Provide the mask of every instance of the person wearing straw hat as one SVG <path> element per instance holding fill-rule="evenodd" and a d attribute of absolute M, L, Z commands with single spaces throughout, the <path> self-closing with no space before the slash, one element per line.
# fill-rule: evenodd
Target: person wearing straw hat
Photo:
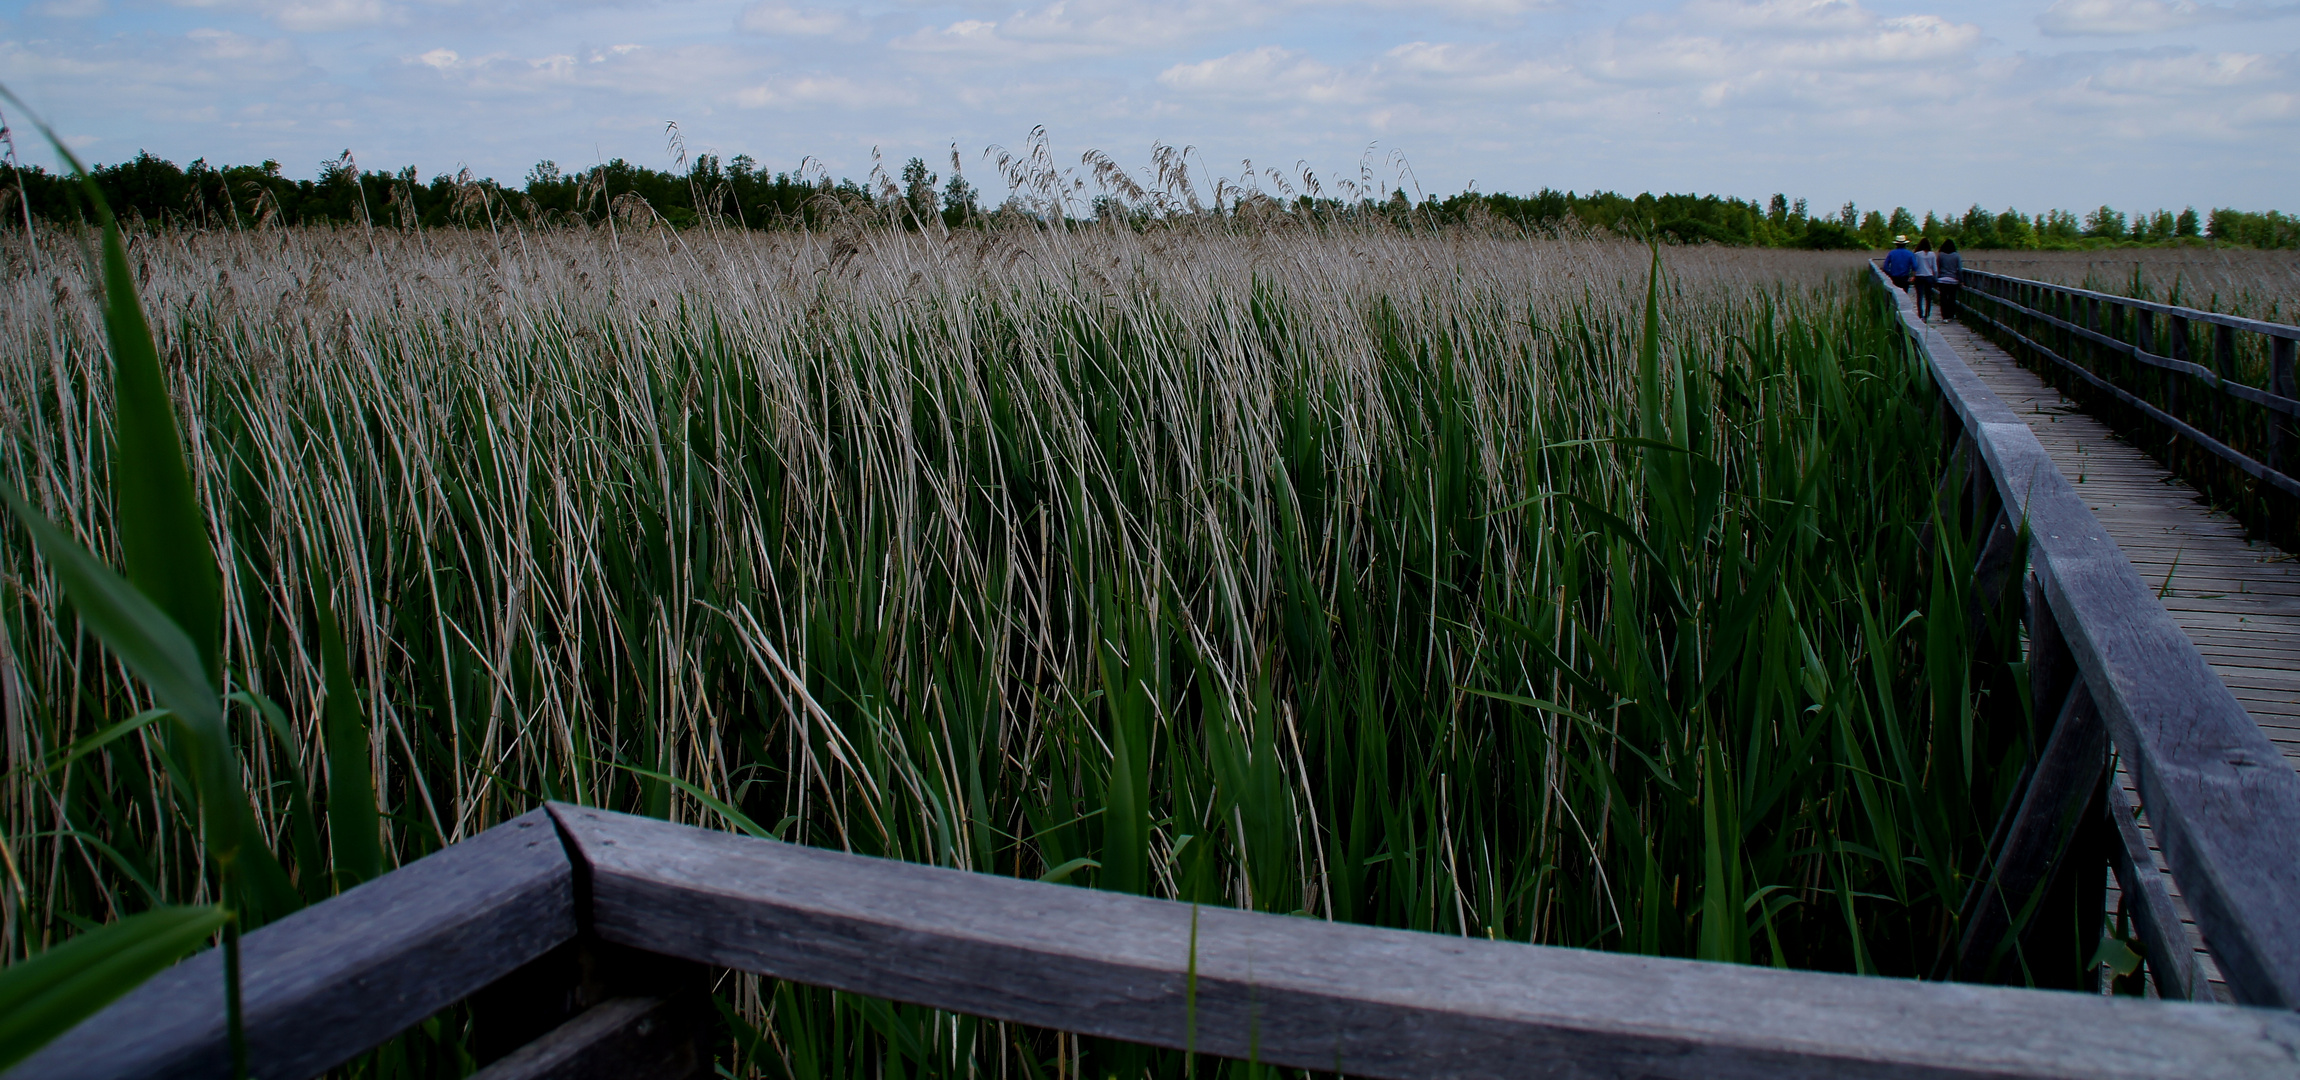
<path fill-rule="evenodd" d="M 1905 291 L 1909 289 L 1916 263 L 1913 254 L 1907 249 L 1907 236 L 1899 235 L 1894 238 L 1895 247 L 1886 257 L 1881 268 L 1895 286 Z"/>

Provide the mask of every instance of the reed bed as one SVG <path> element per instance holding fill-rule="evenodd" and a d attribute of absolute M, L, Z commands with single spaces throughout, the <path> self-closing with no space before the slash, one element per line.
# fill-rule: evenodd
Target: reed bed
<path fill-rule="evenodd" d="M 255 819 L 279 866 L 251 921 L 327 896 L 341 875 L 344 806 L 372 801 L 384 860 L 401 863 L 553 798 L 920 862 L 1280 913 L 1573 946 L 1911 976 L 1932 967 L 2021 755 L 2017 672 L 1984 662 L 2011 631 L 1971 615 L 1955 505 L 1933 505 L 1941 454 L 1928 382 L 1844 257 L 1677 247 L 1651 252 L 1613 240 L 1237 218 L 1123 229 L 1012 222 L 944 234 L 851 223 L 817 234 L 661 230 L 154 232 L 131 242 L 224 577 L 223 663 Z M 206 895 L 195 817 L 154 728 L 115 729 L 151 702 L 78 624 L 50 571 L 13 531 L 1 547 L 8 959 L 155 903 Z M 14 236 L 0 288 L 0 478 L 113 559 L 106 360 L 74 237 Z M 737 1076 L 1179 1074 L 1182 1058 L 730 975 L 719 987 Z M 352 1070 L 377 1075 L 467 1070 L 452 1013 Z M 339 615 L 347 663 L 329 693 L 327 612 Z"/>
<path fill-rule="evenodd" d="M 1966 251 L 1965 265 L 1988 272 L 2089 289 L 2104 293 L 2289 324 L 2300 321 L 2300 253 L 2198 246 L 2077 251 Z"/>

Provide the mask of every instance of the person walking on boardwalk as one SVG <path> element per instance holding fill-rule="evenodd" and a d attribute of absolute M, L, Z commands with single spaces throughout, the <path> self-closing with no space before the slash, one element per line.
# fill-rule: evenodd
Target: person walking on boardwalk
<path fill-rule="evenodd" d="M 1913 269 L 1912 274 L 1919 318 L 1924 319 L 1929 315 L 1937 277 L 1937 260 L 1929 238 L 1919 241 L 1913 253 Z"/>
<path fill-rule="evenodd" d="M 1953 239 L 1945 239 L 1936 257 L 1935 287 L 1938 294 L 1938 306 L 1941 317 L 1946 320 L 1956 319 L 1958 310 L 1957 304 L 1961 286 L 1961 256 Z"/>
<path fill-rule="evenodd" d="M 1905 290 L 1909 289 L 1915 265 L 1913 255 L 1907 248 L 1907 238 L 1904 234 L 1894 238 L 1895 247 L 1884 259 L 1882 270 L 1895 286 Z"/>

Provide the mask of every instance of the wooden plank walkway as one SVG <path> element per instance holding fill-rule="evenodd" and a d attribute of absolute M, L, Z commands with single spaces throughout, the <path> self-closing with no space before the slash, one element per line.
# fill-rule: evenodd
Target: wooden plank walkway
<path fill-rule="evenodd" d="M 2237 521 L 2211 508 L 2201 495 L 1976 332 L 1956 323 L 1935 323 L 1951 346 L 1998 396 L 2023 417 L 2062 472 L 2209 663 L 2287 759 L 2300 769 L 2300 560 L 2272 546 L 2247 539 Z M 2174 886 L 2173 895 L 2188 927 L 2200 968 L 2221 1001 L 2230 1000 Z M 2133 791 L 2132 779 L 2119 767 L 2119 781 Z M 2159 871 L 2172 883 L 2159 857 Z"/>

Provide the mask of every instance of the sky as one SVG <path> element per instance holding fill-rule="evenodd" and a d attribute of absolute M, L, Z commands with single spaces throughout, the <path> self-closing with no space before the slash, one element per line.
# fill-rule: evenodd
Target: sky
<path fill-rule="evenodd" d="M 1059 165 L 1096 150 L 1140 176 L 1159 144 L 1188 148 L 1196 175 L 1311 175 L 1431 193 L 1601 189 L 1806 197 L 1818 211 L 1852 199 L 1866 209 L 2234 207 L 2300 209 L 2300 2 L 1735 0 L 1600 4 L 1557 0 L 894 0 L 845 4 L 783 0 L 0 0 L 0 79 L 91 161 L 118 162 L 143 149 L 178 162 L 280 162 L 288 176 L 307 177 L 348 148 L 362 168 L 474 173 L 516 183 L 542 158 L 572 170 L 616 157 L 671 168 L 670 123 L 689 153 L 748 154 L 768 169 L 816 168 L 858 178 L 916 155 L 947 177 L 954 153 L 975 186 L 1000 193 L 990 150 L 1023 150 L 1040 125 Z M 54 160 L 27 143 L 18 124 L 26 161 Z"/>

